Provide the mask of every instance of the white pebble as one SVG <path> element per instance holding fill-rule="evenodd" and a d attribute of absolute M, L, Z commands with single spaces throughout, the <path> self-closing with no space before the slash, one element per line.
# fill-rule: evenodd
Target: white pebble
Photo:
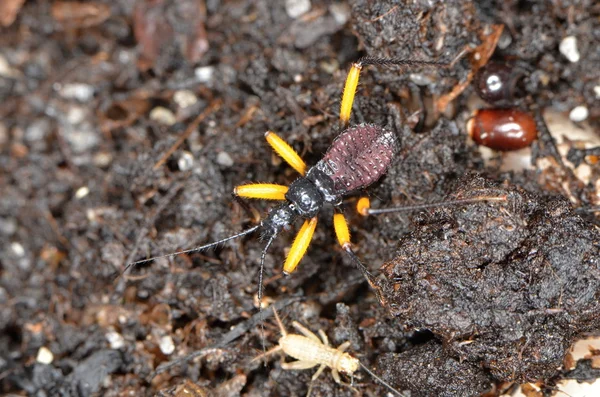
<path fill-rule="evenodd" d="M 196 68 L 194 72 L 197 80 L 201 83 L 206 83 L 210 81 L 211 81 L 214 71 L 214 67 L 210 66 L 204 66 Z"/>
<path fill-rule="evenodd" d="M 329 6 L 329 10 L 338 25 L 343 25 L 347 22 L 350 17 L 351 13 L 350 7 L 346 4 L 340 3 L 334 3 Z"/>
<path fill-rule="evenodd" d="M 159 347 L 162 353 L 166 355 L 169 355 L 173 353 L 175 349 L 175 346 L 171 336 L 167 335 L 160 337 L 159 343 Z"/>
<path fill-rule="evenodd" d="M 311 4 L 310 0 L 286 0 L 285 5 L 286 11 L 289 17 L 295 19 L 309 11 L 311 8 Z"/>
<path fill-rule="evenodd" d="M 1 54 L 0 56 L 0 76 L 5 77 L 12 77 L 14 76 L 14 72 L 9 63 Z"/>
<path fill-rule="evenodd" d="M 224 166 L 229 167 L 233 166 L 234 162 L 230 155 L 226 152 L 220 152 L 217 156 L 217 163 L 220 165 Z"/>
<path fill-rule="evenodd" d="M 54 358 L 53 353 L 47 348 L 43 346 L 38 350 L 38 352 L 36 357 L 36 361 L 39 363 L 48 365 L 51 364 Z"/>
<path fill-rule="evenodd" d="M 66 115 L 68 122 L 73 125 L 77 125 L 83 122 L 84 120 L 89 119 L 89 113 L 84 108 L 76 106 L 71 106 L 73 107 L 70 107 Z"/>
<path fill-rule="evenodd" d="M 569 116 L 570 120 L 577 123 L 577 122 L 581 122 L 587 119 L 589 115 L 588 107 L 581 105 L 574 108 L 570 111 Z"/>
<path fill-rule="evenodd" d="M 570 62 L 575 63 L 580 60 L 580 54 L 577 47 L 577 38 L 574 36 L 566 36 L 561 42 L 559 46 L 559 50 Z"/>
<path fill-rule="evenodd" d="M 125 342 L 123 336 L 119 333 L 115 331 L 111 331 L 105 334 L 106 341 L 107 340 L 108 341 L 111 348 L 116 350 L 119 349 L 124 346 Z"/>
<path fill-rule="evenodd" d="M 24 247 L 20 243 L 16 242 L 15 242 L 11 244 L 11 249 L 16 256 L 19 257 L 23 257 L 25 253 Z"/>
<path fill-rule="evenodd" d="M 158 122 L 162 124 L 167 126 L 171 126 L 175 124 L 176 120 L 175 116 L 172 111 L 164 107 L 158 106 L 153 109 L 150 113 L 150 119 Z"/>
<path fill-rule="evenodd" d="M 192 91 L 188 90 L 180 90 L 174 93 L 173 99 L 179 107 L 183 109 L 196 104 L 198 100 L 196 96 Z"/>
<path fill-rule="evenodd" d="M 178 166 L 179 170 L 184 171 L 186 171 L 192 168 L 194 162 L 194 158 L 192 154 L 190 152 L 184 151 L 181 155 L 177 161 Z"/>
<path fill-rule="evenodd" d="M 88 187 L 86 186 L 82 186 L 84 187 L 81 187 L 76 191 L 75 196 L 77 199 L 81 199 L 85 197 L 89 194 L 90 191 Z"/>
<path fill-rule="evenodd" d="M 593 90 L 594 90 L 595 95 L 596 99 L 600 99 L 600 85 L 596 85 L 598 86 L 595 86 Z"/>
<path fill-rule="evenodd" d="M 58 85 L 57 87 L 60 87 L 59 93 L 63 98 L 70 99 L 74 99 L 83 102 L 89 101 L 93 97 L 94 93 L 94 87 L 90 85 L 81 83 L 69 83 L 62 86 Z"/>

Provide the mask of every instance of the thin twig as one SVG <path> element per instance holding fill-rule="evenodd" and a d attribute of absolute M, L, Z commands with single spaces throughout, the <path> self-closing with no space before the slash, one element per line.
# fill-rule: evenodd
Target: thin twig
<path fill-rule="evenodd" d="M 218 99 L 215 101 L 201 113 L 197 116 L 195 120 L 190 124 L 184 132 L 178 139 L 161 157 L 155 164 L 152 170 L 156 170 L 162 166 L 168 159 L 177 149 L 191 134 L 205 118 L 211 114 L 219 109 L 222 103 L 222 99 Z"/>

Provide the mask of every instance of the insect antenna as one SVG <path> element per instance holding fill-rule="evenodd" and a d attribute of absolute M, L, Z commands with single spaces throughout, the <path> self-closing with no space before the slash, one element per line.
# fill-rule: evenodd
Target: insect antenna
<path fill-rule="evenodd" d="M 359 365 L 372 377 L 386 387 L 392 392 L 397 395 L 401 397 L 408 397 L 404 394 L 397 390 L 373 372 L 366 366 L 359 361 Z"/>
<path fill-rule="evenodd" d="M 480 196 L 478 197 L 468 198 L 464 199 L 450 200 L 438 202 L 410 205 L 399 207 L 385 208 L 375 209 L 369 208 L 365 209 L 366 215 L 373 215 L 398 212 L 405 212 L 439 207 L 459 205 L 470 204 L 485 201 L 495 202 L 496 201 L 507 201 L 507 196 Z"/>
<path fill-rule="evenodd" d="M 449 65 L 449 64 L 445 62 L 429 61 L 425 61 L 409 59 L 389 58 L 382 58 L 365 56 L 359 59 L 356 63 L 357 65 L 362 66 L 374 65 L 379 66 L 436 66 L 445 67 Z"/>
<path fill-rule="evenodd" d="M 259 281 L 258 300 L 258 304 L 259 314 L 262 310 L 262 306 L 263 288 L 264 288 L 263 284 L 264 264 L 267 251 L 270 246 L 274 240 L 277 234 L 273 234 L 268 240 L 261 254 L 260 268 L 259 273 Z M 264 321 L 261 321 L 261 339 L 263 354 L 266 354 L 266 349 L 264 331 Z"/>
<path fill-rule="evenodd" d="M 171 257 L 183 254 L 202 251 L 208 249 L 215 247 L 223 243 L 252 233 L 259 229 L 262 226 L 259 224 L 234 235 L 228 237 L 205 245 L 189 249 L 171 253 L 157 256 L 129 263 L 128 263 L 126 267 L 121 274 L 122 275 L 131 267 L 140 264 L 152 261 L 157 259 Z"/>

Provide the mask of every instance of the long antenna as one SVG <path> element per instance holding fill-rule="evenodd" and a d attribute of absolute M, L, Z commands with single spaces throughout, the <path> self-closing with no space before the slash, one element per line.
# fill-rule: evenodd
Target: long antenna
<path fill-rule="evenodd" d="M 359 59 L 355 64 L 362 66 L 374 65 L 383 66 L 436 66 L 445 67 L 449 65 L 449 64 L 445 62 L 429 61 L 425 61 L 409 59 L 389 58 L 382 58 L 365 56 Z"/>
<path fill-rule="evenodd" d="M 267 251 L 270 246 L 276 237 L 276 233 L 270 237 L 261 254 L 259 277 L 258 302 L 259 314 L 262 310 L 263 285 L 264 263 Z M 262 342 L 263 354 L 266 354 L 265 338 L 264 333 L 264 322 L 261 322 L 261 338 Z"/>
<path fill-rule="evenodd" d="M 440 207 L 457 205 L 470 204 L 485 201 L 507 201 L 507 196 L 482 196 L 480 197 L 476 197 L 463 199 L 451 200 L 439 202 L 429 203 L 410 205 L 399 207 L 375 209 L 368 208 L 365 212 L 369 215 L 373 215 L 398 212 L 405 212 Z"/>
<path fill-rule="evenodd" d="M 146 259 L 128 263 L 122 274 L 124 274 L 129 268 L 138 264 L 149 262 L 157 259 L 171 257 L 182 254 L 197 252 L 208 249 L 212 248 L 226 242 L 249 234 L 259 229 L 261 226 L 260 224 L 250 228 L 239 233 L 217 241 L 201 246 L 190 249 L 180 251 L 176 252 L 153 257 Z"/>
<path fill-rule="evenodd" d="M 401 397 L 407 397 L 406 394 L 402 393 L 383 380 L 383 379 L 378 376 L 367 367 L 359 361 L 360 366 L 371 376 L 395 394 Z"/>

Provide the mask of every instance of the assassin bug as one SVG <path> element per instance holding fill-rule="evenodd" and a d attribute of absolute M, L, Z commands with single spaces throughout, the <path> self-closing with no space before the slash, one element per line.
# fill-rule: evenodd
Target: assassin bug
<path fill-rule="evenodd" d="M 335 231 L 339 244 L 361 271 L 371 286 L 377 291 L 373 277 L 354 252 L 350 240 L 349 228 L 341 209 L 341 205 L 344 198 L 369 186 L 383 176 L 392 162 L 399 146 L 395 133 L 375 124 L 361 124 L 344 129 L 332 143 L 321 160 L 310 169 L 291 146 L 273 132 L 269 131 L 265 135 L 268 144 L 293 168 L 301 175 L 289 186 L 273 184 L 256 183 L 237 186 L 233 191 L 237 197 L 282 201 L 280 205 L 270 210 L 261 223 L 232 236 L 199 247 L 129 263 L 127 267 L 160 258 L 201 251 L 260 230 L 262 239 L 266 241 L 260 261 L 258 301 L 260 310 L 262 301 L 263 275 L 266 252 L 276 237 L 300 218 L 305 220 L 291 247 L 283 267 L 284 274 L 290 274 L 295 270 L 307 250 L 317 225 L 317 216 L 325 204 L 335 208 L 333 220 Z M 365 57 L 353 64 L 347 76 L 340 109 L 340 120 L 343 127 L 348 126 L 360 74 L 363 67 L 369 65 L 430 66 L 444 66 L 448 64 L 435 62 Z M 376 210 L 370 208 L 368 199 L 364 198 L 358 201 L 358 210 L 362 215 L 411 210 L 430 207 L 436 204 Z M 447 205 L 486 200 L 491 198 L 478 198 L 441 203 Z"/>
<path fill-rule="evenodd" d="M 292 324 L 295 329 L 303 335 L 289 334 L 286 330 L 275 308 L 272 309 L 281 333 L 278 345 L 266 352 L 256 357 L 251 361 L 255 361 L 275 353 L 280 352 L 297 359 L 293 362 L 280 364 L 284 370 L 297 370 L 308 369 L 319 366 L 312 379 L 307 393 L 307 397 L 311 394 L 314 381 L 320 376 L 326 367 L 331 368 L 332 376 L 336 383 L 344 385 L 338 372 L 342 372 L 352 377 L 354 373 L 361 367 L 374 378 L 394 393 L 402 397 L 402 394 L 371 371 L 356 358 L 344 351 L 351 345 L 348 340 L 336 348 L 331 347 L 328 338 L 322 330 L 318 331 L 320 338 L 295 320 Z"/>

